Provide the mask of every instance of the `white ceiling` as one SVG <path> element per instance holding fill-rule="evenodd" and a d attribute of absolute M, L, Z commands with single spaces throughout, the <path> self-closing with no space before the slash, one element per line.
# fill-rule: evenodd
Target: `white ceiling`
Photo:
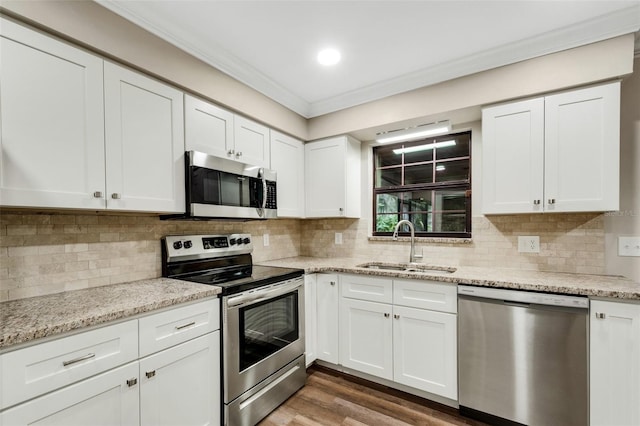
<path fill-rule="evenodd" d="M 615 0 L 581 1 L 572 0 L 534 1 L 517 0 L 507 1 L 468 0 L 460 1 L 404 0 L 351 1 L 271 0 L 96 0 L 101 4 L 304 116 L 313 117 L 420 87 L 557 51 L 636 31 L 640 28 L 640 0 Z M 317 65 L 315 58 L 318 50 L 327 46 L 337 47 L 342 53 L 342 60 L 336 67 L 328 68 Z"/>

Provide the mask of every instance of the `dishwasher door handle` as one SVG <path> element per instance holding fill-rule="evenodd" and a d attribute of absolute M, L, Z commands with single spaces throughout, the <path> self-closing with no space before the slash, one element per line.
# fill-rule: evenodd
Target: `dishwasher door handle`
<path fill-rule="evenodd" d="M 517 307 L 529 308 L 532 305 L 529 303 L 519 302 L 503 300 L 503 304 L 505 305 Z"/>

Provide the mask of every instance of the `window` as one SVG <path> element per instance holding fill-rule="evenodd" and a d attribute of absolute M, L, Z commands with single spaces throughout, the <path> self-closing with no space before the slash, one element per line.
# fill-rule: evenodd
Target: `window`
<path fill-rule="evenodd" d="M 374 184 L 373 193 L 374 207 L 373 236 L 392 235 L 396 225 L 400 220 L 407 219 L 414 224 L 416 235 L 426 237 L 454 237 L 467 238 L 471 236 L 471 198 L 470 161 L 471 131 L 415 141 L 374 147 Z M 406 224 L 400 228 L 400 235 L 409 235 L 409 229 Z"/>

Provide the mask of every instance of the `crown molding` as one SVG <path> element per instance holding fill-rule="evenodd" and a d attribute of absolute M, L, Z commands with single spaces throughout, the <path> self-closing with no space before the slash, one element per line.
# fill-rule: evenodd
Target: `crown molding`
<path fill-rule="evenodd" d="M 310 103 L 295 94 L 219 46 L 211 46 L 206 52 L 143 19 L 120 4 L 104 0 L 96 0 L 99 4 L 170 43 L 306 118 L 311 118 L 445 81 L 545 55 L 639 31 L 640 27 L 640 4 L 623 9 L 558 30 L 491 49 L 482 52 L 351 91 L 316 102 Z M 635 56 L 639 53 L 640 38 L 636 35 Z"/>

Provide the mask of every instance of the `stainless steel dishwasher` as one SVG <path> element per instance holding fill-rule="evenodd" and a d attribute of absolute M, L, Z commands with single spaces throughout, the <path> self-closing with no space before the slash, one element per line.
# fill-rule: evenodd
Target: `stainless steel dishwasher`
<path fill-rule="evenodd" d="M 462 414 L 496 424 L 507 424 L 514 422 L 529 425 L 588 425 L 588 298 L 582 297 L 459 285 L 458 290 L 459 340 L 458 344 L 459 376 L 459 405 Z"/>

